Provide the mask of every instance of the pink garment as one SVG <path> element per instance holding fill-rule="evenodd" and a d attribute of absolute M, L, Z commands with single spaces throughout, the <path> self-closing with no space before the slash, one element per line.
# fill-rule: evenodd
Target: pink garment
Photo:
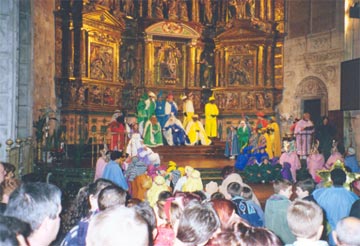
<path fill-rule="evenodd" d="M 158 234 L 154 241 L 154 246 L 174 246 L 175 236 L 174 230 L 168 227 L 161 226 L 157 228 L 158 230 Z"/>
<path fill-rule="evenodd" d="M 341 160 L 339 161 L 344 162 L 344 159 L 342 155 L 338 152 L 333 152 L 335 153 L 332 153 L 326 162 L 325 167 L 326 169 L 330 169 L 337 160 Z"/>
<path fill-rule="evenodd" d="M 296 182 L 296 170 L 298 170 L 301 168 L 301 164 L 299 159 L 295 151 L 291 151 L 293 152 L 284 152 L 280 157 L 279 161 L 282 166 L 284 166 L 284 163 L 289 163 L 291 167 L 290 169 L 292 176 L 294 182 Z"/>
<path fill-rule="evenodd" d="M 313 179 L 316 180 L 317 175 L 316 172 L 323 169 L 325 164 L 325 159 L 323 155 L 324 154 L 317 153 L 313 153 L 315 154 L 310 154 L 307 158 L 307 168 Z"/>
<path fill-rule="evenodd" d="M 95 172 L 94 181 L 95 181 L 100 178 L 101 178 L 104 170 L 107 163 L 103 157 L 101 157 L 97 160 L 96 164 L 96 168 Z"/>
<path fill-rule="evenodd" d="M 313 127 L 313 123 L 309 120 L 307 121 L 302 119 L 296 123 L 294 133 L 296 137 L 296 144 L 297 154 L 303 156 L 303 155 L 307 155 L 310 153 L 311 147 L 312 135 L 314 131 Z M 312 128 L 307 130 L 305 130 L 307 129 L 303 129 L 307 127 Z"/>

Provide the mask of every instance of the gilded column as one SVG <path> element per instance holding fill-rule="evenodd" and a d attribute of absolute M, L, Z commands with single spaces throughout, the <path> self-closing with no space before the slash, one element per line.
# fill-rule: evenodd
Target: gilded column
<path fill-rule="evenodd" d="M 274 77 L 273 70 L 274 72 L 273 56 L 274 58 L 273 51 L 273 47 L 274 46 L 270 45 L 267 48 L 267 69 L 266 75 L 267 73 L 265 84 L 267 86 L 273 86 L 274 84 Z"/>
<path fill-rule="evenodd" d="M 221 86 L 220 83 L 220 65 L 219 67 L 220 61 L 220 56 L 219 52 L 220 53 L 218 48 L 215 49 L 215 56 L 214 54 L 215 63 L 214 61 L 215 67 L 215 86 L 217 87 Z"/>
<path fill-rule="evenodd" d="M 226 81 L 226 80 L 228 76 L 227 77 L 228 70 L 227 72 L 226 66 L 228 59 L 228 48 L 224 48 L 222 52 L 223 52 L 222 57 L 223 57 L 222 62 L 222 71 L 220 72 L 222 76 L 222 80 Z M 223 86 L 225 86 L 224 83 Z"/>
<path fill-rule="evenodd" d="M 257 79 L 256 84 L 261 86 L 262 85 L 264 84 L 264 46 L 262 45 L 261 44 L 258 48 L 257 68 L 258 72 L 257 73 Z"/>
<path fill-rule="evenodd" d="M 195 86 L 196 74 L 195 65 L 196 67 L 196 49 L 195 44 L 196 46 L 196 40 L 191 40 L 191 43 L 189 43 L 188 50 L 189 50 L 188 63 L 188 71 L 187 75 L 188 81 L 187 80 L 188 85 L 192 87 Z"/>
<path fill-rule="evenodd" d="M 151 85 L 153 80 L 153 43 L 152 36 L 148 35 L 145 38 L 145 69 L 144 73 L 145 79 L 144 77 L 145 85 Z"/>
<path fill-rule="evenodd" d="M 152 16 L 152 0 L 148 0 L 147 9 L 147 17 L 151 18 Z"/>
<path fill-rule="evenodd" d="M 265 15 L 266 9 L 265 0 L 260 0 L 260 19 L 264 20 L 265 19 Z"/>
<path fill-rule="evenodd" d="M 268 0 L 267 3 L 267 19 L 270 20 L 274 20 L 274 5 L 273 0 Z"/>
<path fill-rule="evenodd" d="M 199 22 L 199 5 L 198 0 L 192 0 L 192 21 L 197 22 Z"/>

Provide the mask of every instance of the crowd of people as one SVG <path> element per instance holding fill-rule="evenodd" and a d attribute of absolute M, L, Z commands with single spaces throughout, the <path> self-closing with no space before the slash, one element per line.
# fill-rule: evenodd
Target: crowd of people
<path fill-rule="evenodd" d="M 97 163 L 93 182 L 79 189 L 76 197 L 67 204 L 63 203 L 61 190 L 55 185 L 48 183 L 21 181 L 14 177 L 15 167 L 8 163 L 0 162 L 0 245 L 42 246 L 49 245 L 71 246 L 80 245 L 95 246 L 99 245 L 115 246 L 119 245 L 190 246 L 200 245 L 217 246 L 223 245 L 268 246 L 284 245 L 291 246 L 360 246 L 360 178 L 358 162 L 353 148 L 349 148 L 346 157 L 338 152 L 336 142 L 320 145 L 319 139 L 324 137 L 328 120 L 324 119 L 324 128 L 314 144 L 308 141 L 309 136 L 314 137 L 315 130 L 307 114 L 294 125 L 295 141 L 284 141 L 283 146 L 277 141 L 279 128 L 274 117 L 268 121 L 261 112 L 257 116 L 257 120 L 251 125 L 248 119 L 241 120 L 240 125 L 230 127 L 227 150 L 229 157 L 236 156 L 235 166 L 225 166 L 222 172 L 223 181 L 203 183 L 201 171 L 191 166 L 179 166 L 173 160 L 162 164 L 158 154 L 150 148 L 157 140 L 156 133 L 170 128 L 172 122 L 188 127 L 196 115 L 188 106 L 183 124 L 172 113 L 164 120 L 153 115 L 134 124 L 128 132 L 130 141 L 125 145 L 116 141 L 112 151 L 101 150 Z M 251 185 L 259 180 L 273 185 L 273 194 L 261 203 Z M 209 117 L 217 117 L 211 96 Z M 118 122 L 124 122 L 124 116 L 120 111 L 112 117 Z M 305 164 L 308 175 L 296 175 Z M 206 136 L 214 136 L 213 129 L 205 127 Z M 171 138 L 173 144 L 181 144 L 184 138 Z M 153 92 L 144 96 L 144 106 L 149 105 L 147 96 L 154 97 Z M 326 146 L 332 148 L 325 162 Z M 271 179 L 263 179 L 269 173 L 277 173 Z M 164 125 L 157 128 L 152 126 L 160 120 Z M 192 141 L 192 134 L 187 134 L 185 141 Z M 173 103 L 164 107 L 171 110 L 175 108 Z M 252 176 L 247 173 L 248 169 L 253 171 Z M 203 141 L 197 134 L 196 141 Z"/>

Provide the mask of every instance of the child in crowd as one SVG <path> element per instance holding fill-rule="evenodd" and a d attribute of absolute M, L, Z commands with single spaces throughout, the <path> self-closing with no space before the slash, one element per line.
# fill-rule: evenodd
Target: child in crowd
<path fill-rule="evenodd" d="M 273 186 L 275 195 L 274 193 L 266 202 L 265 209 L 265 226 L 279 236 L 282 241 L 287 244 L 295 242 L 295 237 L 291 232 L 288 225 L 286 217 L 287 213 L 287 210 L 290 205 L 291 201 L 289 200 L 292 194 L 292 185 L 289 181 L 285 180 L 279 180 L 274 182 Z"/>
<path fill-rule="evenodd" d="M 257 209 L 259 209 L 259 207 L 255 208 L 254 205 L 255 203 L 248 201 L 242 197 L 243 192 L 243 188 L 240 184 L 236 182 L 231 182 L 228 186 L 227 190 L 231 197 L 232 202 L 235 204 L 236 208 L 236 213 L 242 218 L 248 221 L 252 226 L 261 227 L 264 225 L 263 220 L 259 214 L 258 213 Z M 252 198 L 252 195 L 250 197 L 249 193 L 252 194 L 251 190 L 251 189 L 248 188 L 246 193 L 248 197 Z"/>
<path fill-rule="evenodd" d="M 313 199 L 312 193 L 315 189 L 315 184 L 314 180 L 309 178 L 309 179 L 302 180 L 297 182 L 295 185 L 296 189 L 296 193 L 297 197 L 301 199 L 315 202 L 314 197 Z"/>
<path fill-rule="evenodd" d="M 289 227 L 291 231 L 296 237 L 296 241 L 292 244 L 288 244 L 285 246 L 328 246 L 328 243 L 325 241 L 319 240 L 322 234 L 324 228 L 323 223 L 323 211 L 318 205 L 313 202 L 302 200 L 295 200 L 289 207 L 287 215 L 287 219 Z"/>

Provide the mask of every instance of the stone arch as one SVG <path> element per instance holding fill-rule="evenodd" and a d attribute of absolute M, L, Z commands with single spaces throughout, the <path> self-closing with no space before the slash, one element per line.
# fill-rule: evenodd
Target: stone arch
<path fill-rule="evenodd" d="M 321 103 L 321 115 L 326 115 L 328 108 L 328 92 L 326 84 L 319 78 L 315 76 L 309 76 L 307 77 L 306 77 L 297 85 L 295 93 L 296 104 L 298 108 L 297 107 L 297 112 L 299 112 L 303 113 L 303 103 L 305 100 L 320 99 Z"/>

